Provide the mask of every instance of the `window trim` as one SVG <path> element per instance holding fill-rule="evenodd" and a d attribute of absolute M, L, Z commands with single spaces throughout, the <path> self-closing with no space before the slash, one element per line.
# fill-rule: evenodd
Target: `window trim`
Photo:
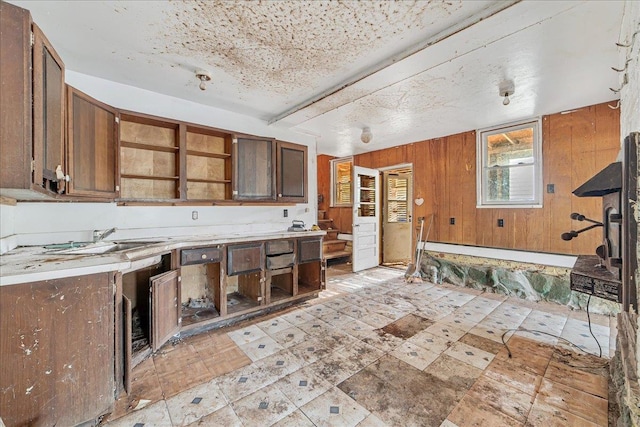
<path fill-rule="evenodd" d="M 543 184 L 542 130 L 542 122 L 541 117 L 536 117 L 482 129 L 476 130 L 476 187 L 477 195 L 476 208 L 543 208 L 543 196 L 542 192 Z M 486 135 L 507 132 L 524 128 L 533 126 L 533 152 L 534 180 L 533 184 L 534 196 L 534 200 L 530 202 L 524 202 L 520 201 L 508 202 L 503 201 L 493 202 L 485 200 L 485 187 L 484 175 L 487 156 Z"/>
<path fill-rule="evenodd" d="M 336 164 L 351 162 L 351 171 L 353 172 L 353 167 L 354 165 L 353 160 L 353 156 L 349 156 L 347 157 L 338 158 L 330 160 L 331 171 L 330 180 L 330 207 L 353 207 L 353 173 L 350 175 L 351 188 L 350 203 L 336 203 L 336 185 L 335 181 L 336 175 Z"/>

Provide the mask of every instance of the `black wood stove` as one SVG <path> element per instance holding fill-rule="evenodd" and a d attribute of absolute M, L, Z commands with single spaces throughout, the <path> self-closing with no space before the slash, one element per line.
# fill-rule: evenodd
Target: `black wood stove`
<path fill-rule="evenodd" d="M 602 226 L 602 243 L 596 250 L 594 255 L 579 255 L 570 275 L 571 289 L 623 304 L 623 310 L 628 311 L 630 305 L 636 307 L 636 292 L 634 276 L 637 265 L 636 245 L 637 239 L 637 224 L 632 212 L 632 207 L 637 201 L 637 148 L 640 134 L 634 133 L 625 138 L 623 149 L 623 161 L 611 164 L 572 192 L 579 197 L 603 197 L 602 221 L 590 219 L 578 213 L 572 213 L 570 218 L 580 221 L 586 221 L 589 225 L 579 230 L 561 234 L 564 240 L 570 240 L 585 231 Z"/>

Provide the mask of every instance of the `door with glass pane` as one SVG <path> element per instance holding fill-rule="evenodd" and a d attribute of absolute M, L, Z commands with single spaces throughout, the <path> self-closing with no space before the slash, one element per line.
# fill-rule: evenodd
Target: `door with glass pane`
<path fill-rule="evenodd" d="M 380 208 L 379 171 L 377 170 L 354 166 L 353 171 L 354 196 L 353 211 L 353 241 L 352 268 L 354 272 L 374 267 L 379 264 Z"/>
<path fill-rule="evenodd" d="M 412 257 L 411 212 L 411 188 L 412 182 L 410 173 L 399 173 L 392 171 L 384 172 L 384 190 L 382 234 L 382 253 L 383 263 L 409 263 Z"/>

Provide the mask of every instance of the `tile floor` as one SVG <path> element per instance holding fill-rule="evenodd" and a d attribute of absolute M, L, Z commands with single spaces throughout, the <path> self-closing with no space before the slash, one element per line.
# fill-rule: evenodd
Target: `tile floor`
<path fill-rule="evenodd" d="M 421 282 L 405 283 L 402 270 L 381 267 L 354 274 L 342 268 L 329 268 L 327 288 L 318 299 L 230 328 L 205 333 L 167 345 L 133 370 L 132 393 L 119 399 L 113 413 L 103 422 L 109 426 L 402 426 L 606 426 L 608 422 L 608 358 L 615 349 L 615 319 L 592 314 L 592 329 L 602 348 L 603 359 L 586 353 L 598 354 L 598 346 L 590 334 L 585 314 L 551 303 L 535 303 L 465 288 Z M 505 331 L 521 327 L 527 330 L 508 335 L 508 350 L 500 341 Z"/>

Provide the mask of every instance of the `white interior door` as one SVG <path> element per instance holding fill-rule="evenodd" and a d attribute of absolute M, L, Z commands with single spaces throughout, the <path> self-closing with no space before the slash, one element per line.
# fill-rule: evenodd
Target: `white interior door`
<path fill-rule="evenodd" d="M 380 208 L 380 179 L 378 170 L 354 166 L 353 171 L 354 196 L 353 211 L 353 241 L 352 270 L 356 272 L 377 266 L 379 262 Z"/>

